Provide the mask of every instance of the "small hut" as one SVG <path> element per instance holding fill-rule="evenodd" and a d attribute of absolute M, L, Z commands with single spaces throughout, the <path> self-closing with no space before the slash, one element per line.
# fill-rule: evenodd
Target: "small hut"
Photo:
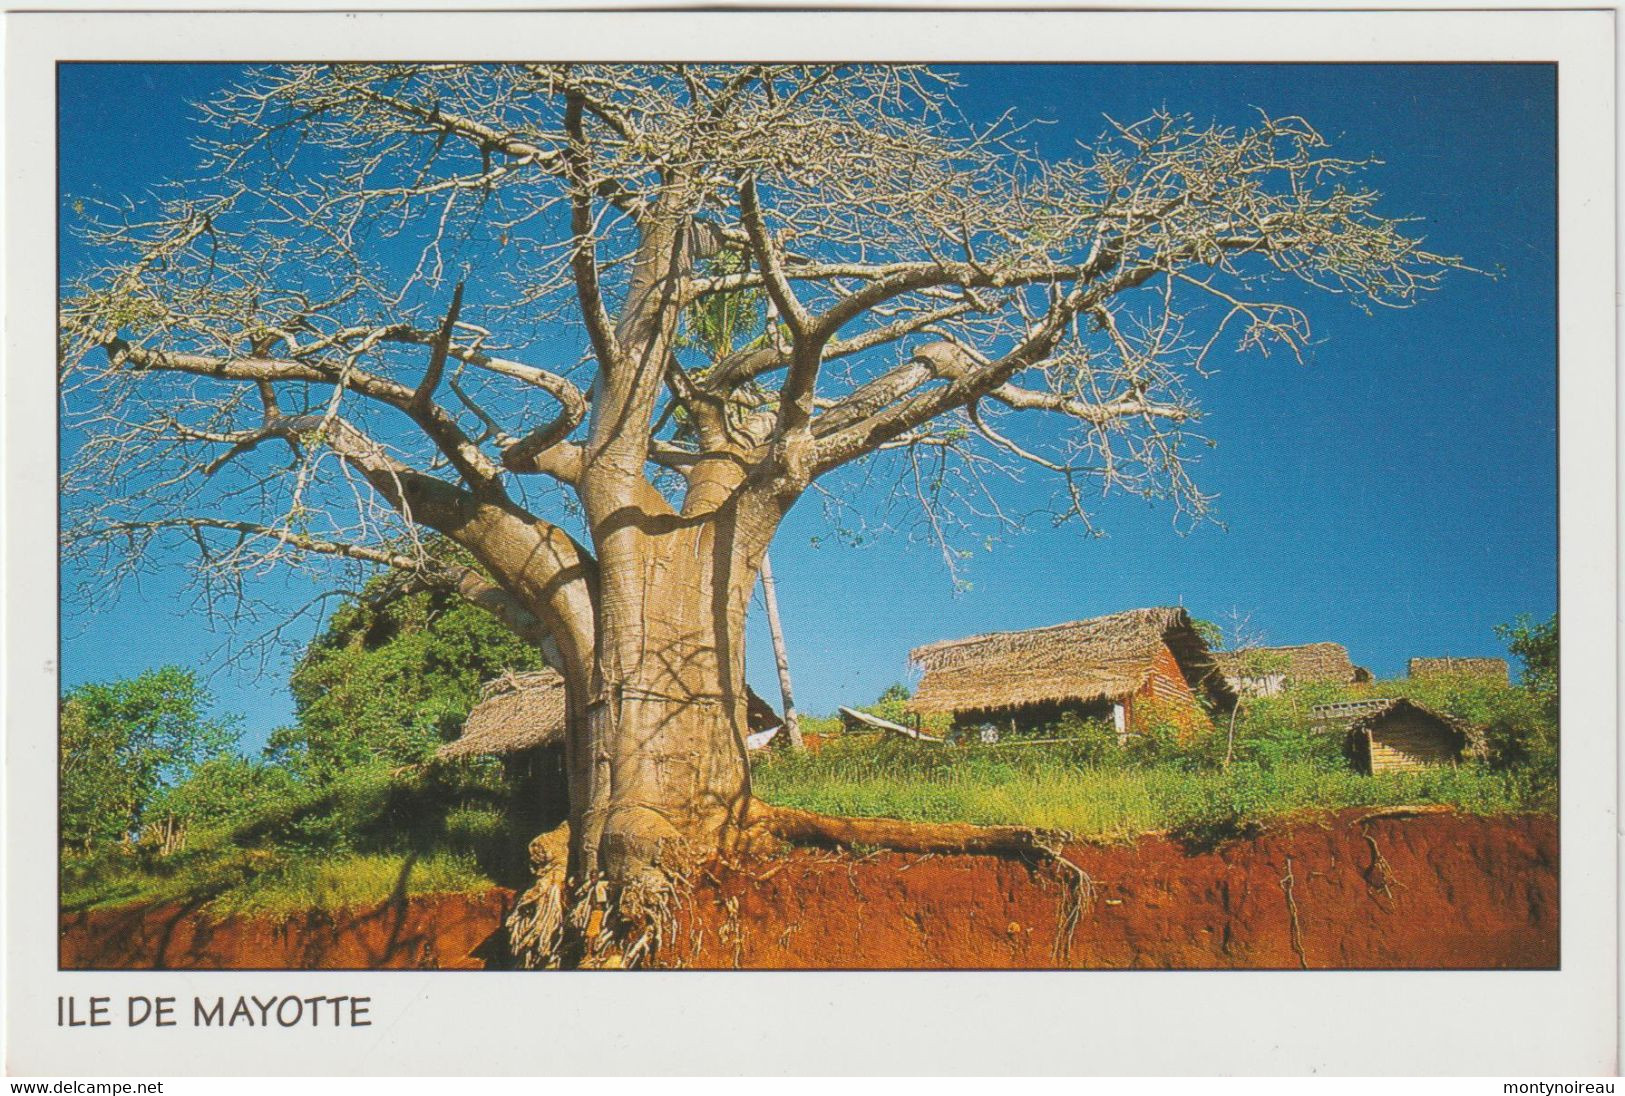
<path fill-rule="evenodd" d="M 1370 682 L 1370 671 L 1353 664 L 1346 649 L 1338 643 L 1322 642 L 1295 646 L 1261 647 L 1240 651 L 1218 653 L 1214 656 L 1228 684 L 1239 695 L 1246 697 L 1263 697 L 1277 695 L 1290 686 L 1314 683 L 1349 684 Z"/>
<path fill-rule="evenodd" d="M 1419 657 L 1410 659 L 1408 665 L 1408 675 L 1412 678 L 1422 678 L 1452 676 L 1465 676 L 1493 680 L 1503 684 L 1510 683 L 1509 667 L 1505 659 L 1490 657 L 1477 657 L 1463 658 L 1446 656 L 1430 658 Z"/>
<path fill-rule="evenodd" d="M 567 818 L 568 790 L 565 762 L 566 693 L 563 676 L 549 667 L 537 671 L 506 674 L 482 686 L 481 699 L 466 718 L 460 738 L 442 745 L 435 756 L 445 761 L 495 755 L 500 760 L 517 809 L 522 813 L 520 829 L 530 834 L 552 828 Z"/>
<path fill-rule="evenodd" d="M 1069 710 L 1089 718 L 1111 718 L 1121 739 L 1142 731 L 1154 717 L 1169 718 L 1194 732 L 1210 725 L 1199 698 L 1223 711 L 1237 699 L 1184 608 L 1151 608 L 1020 632 L 994 633 L 919 647 L 909 657 L 925 671 L 908 708 L 920 714 L 950 713 L 958 730 L 981 725 L 992 731 L 1047 725 Z"/>
<path fill-rule="evenodd" d="M 509 673 L 482 686 L 481 701 L 468 715 L 459 738 L 440 747 L 437 754 L 443 760 L 485 755 L 508 756 L 532 750 L 563 745 L 566 716 L 565 686 L 562 675 L 550 668 L 524 673 Z"/>
<path fill-rule="evenodd" d="M 507 674 L 483 685 L 481 702 L 470 712 L 459 738 L 440 747 L 436 756 L 447 760 L 483 755 L 522 760 L 556 752 L 561 773 L 566 719 L 565 679 L 555 670 L 546 668 L 532 672 Z M 767 702 L 747 688 L 747 720 L 752 734 L 780 727 L 783 721 Z"/>
<path fill-rule="evenodd" d="M 1357 770 L 1366 774 L 1415 771 L 1431 767 L 1456 765 L 1466 754 L 1481 752 L 1480 738 L 1471 727 L 1448 715 L 1440 713 L 1408 699 L 1399 698 L 1369 704 L 1346 722 L 1345 750 Z"/>

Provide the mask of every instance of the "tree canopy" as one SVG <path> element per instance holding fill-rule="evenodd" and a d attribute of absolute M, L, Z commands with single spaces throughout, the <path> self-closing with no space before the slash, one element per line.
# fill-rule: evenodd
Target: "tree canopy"
<path fill-rule="evenodd" d="M 62 700 L 59 730 L 61 806 L 60 832 L 63 845 L 81 848 L 100 843 L 137 837 L 149 810 L 165 790 L 181 782 L 197 768 L 225 754 L 236 738 L 232 721 L 208 716 L 213 699 L 191 670 L 168 666 L 121 681 L 83 684 L 69 691 Z"/>
<path fill-rule="evenodd" d="M 1559 689 L 1560 648 L 1559 613 L 1555 613 L 1543 623 L 1525 615 L 1510 623 L 1497 626 L 1496 634 L 1508 644 L 1508 650 L 1523 663 L 1522 684 L 1548 705 L 1554 718 L 1557 712 Z"/>
<path fill-rule="evenodd" d="M 1310 317 L 1282 284 L 1295 282 L 1374 306 L 1409 305 L 1457 261 L 1428 252 L 1359 180 L 1363 162 L 1338 156 L 1305 119 L 1262 117 L 1245 130 L 1163 112 L 1105 129 L 1067 158 L 1040 158 L 1018 119 L 976 129 L 956 112 L 951 76 L 917 67 L 453 65 L 300 65 L 255 71 L 204 110 L 208 170 L 151 205 L 91 206 L 87 237 L 104 257 L 63 304 L 69 407 L 92 437 L 67 478 L 71 546 L 131 569 L 154 542 L 193 543 L 208 589 L 233 596 L 266 565 L 339 559 L 419 569 L 501 601 L 499 592 L 428 562 L 411 530 L 444 526 L 469 497 L 528 512 L 581 535 L 581 474 L 608 449 L 626 474 L 656 485 L 674 511 L 697 514 L 746 489 L 789 497 L 856 461 L 873 494 L 913 501 L 945 543 L 959 521 L 1002 518 L 993 481 L 1024 468 L 1054 477 L 1057 515 L 1088 519 L 1088 499 L 1109 487 L 1166 499 L 1195 519 L 1210 506 L 1182 462 L 1200 412 L 1188 385 L 1216 350 L 1304 348 Z M 698 339 L 672 330 L 685 309 Z"/>

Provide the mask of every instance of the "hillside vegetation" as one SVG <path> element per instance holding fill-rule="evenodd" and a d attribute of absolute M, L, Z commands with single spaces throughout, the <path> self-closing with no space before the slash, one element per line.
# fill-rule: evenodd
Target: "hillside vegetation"
<path fill-rule="evenodd" d="M 369 905 L 402 895 L 524 886 L 529 874 L 520 804 L 495 759 L 436 763 L 433 748 L 455 730 L 476 699 L 478 674 L 446 668 L 446 659 L 480 646 L 466 619 L 424 601 L 389 613 L 340 617 L 301 665 L 300 723 L 277 735 L 263 759 L 219 752 L 223 724 L 204 717 L 211 699 L 190 674 L 174 670 L 74 691 L 63 702 L 64 814 L 61 899 L 65 911 L 154 902 L 207 906 L 214 913 L 272 913 Z M 1353 807 L 1439 805 L 1478 815 L 1556 811 L 1558 746 L 1555 626 L 1524 623 L 1508 631 L 1512 651 L 1526 661 L 1522 686 L 1461 675 L 1343 687 L 1304 687 L 1247 703 L 1200 735 L 1157 723 L 1121 746 L 1112 727 L 1067 715 L 1021 741 L 943 746 L 872 734 L 838 734 L 832 718 L 806 721 L 823 742 L 817 752 L 768 751 L 754 763 L 753 792 L 767 802 L 831 814 L 1058 829 L 1079 839 L 1116 842 L 1154 831 L 1217 841 L 1272 819 Z M 1366 776 L 1352 770 L 1337 736 L 1313 731 L 1309 710 L 1318 703 L 1375 696 L 1407 696 L 1480 728 L 1486 755 L 1454 767 Z M 891 688 L 870 709 L 894 722 L 906 719 L 906 690 Z M 182 761 L 156 764 L 153 751 L 172 741 L 187 745 Z M 427 677 L 411 667 L 421 651 L 437 653 Z"/>
<path fill-rule="evenodd" d="M 1281 815 L 1364 806 L 1448 805 L 1476 815 L 1547 809 L 1551 800 L 1547 790 L 1520 774 L 1472 767 L 1369 776 L 1298 760 L 1267 767 L 1242 761 L 1225 771 L 1192 771 L 1167 766 L 1121 767 L 1082 763 L 1064 746 L 1035 746 L 1023 752 L 966 746 L 939 757 L 924 756 L 913 744 L 877 743 L 858 749 L 826 750 L 815 756 L 783 757 L 757 768 L 754 791 L 769 802 L 832 814 L 888 817 L 929 822 L 964 821 L 982 825 L 1011 824 L 1066 831 L 1081 839 L 1128 840 L 1149 832 L 1220 832 Z"/>
<path fill-rule="evenodd" d="M 525 866 L 524 839 L 510 831 L 508 793 L 493 762 L 399 769 L 371 764 L 324 783 L 263 784 L 244 797 L 230 815 L 191 829 L 182 848 L 168 849 L 150 839 L 107 844 L 89 851 L 65 850 L 61 866 L 63 910 L 70 911 L 138 903 L 170 902 L 206 906 L 214 913 L 277 913 L 368 905 L 411 894 L 482 891 L 500 883 L 520 882 Z"/>

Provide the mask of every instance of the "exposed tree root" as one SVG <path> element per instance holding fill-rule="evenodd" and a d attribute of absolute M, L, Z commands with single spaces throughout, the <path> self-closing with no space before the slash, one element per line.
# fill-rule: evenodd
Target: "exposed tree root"
<path fill-rule="evenodd" d="M 742 964 L 744 938 L 744 931 L 740 918 L 738 897 L 729 897 L 724 904 L 726 915 L 718 930 L 719 941 L 732 946 L 732 967 L 739 970 Z"/>
<path fill-rule="evenodd" d="M 1404 887 L 1395 877 L 1392 867 L 1382 853 L 1374 837 L 1366 830 L 1362 829 L 1361 836 L 1369 845 L 1372 856 L 1371 866 L 1364 872 L 1368 888 L 1373 894 L 1380 893 L 1388 899 L 1391 904 L 1397 904 L 1397 897 L 1393 892 L 1393 887 Z"/>
<path fill-rule="evenodd" d="M 1058 930 L 1052 950 L 1052 955 L 1058 967 L 1069 963 L 1076 930 L 1082 918 L 1093 905 L 1096 895 L 1096 885 L 1088 872 L 1064 857 L 1061 845 L 1058 841 L 1053 847 L 1046 845 L 1043 850 L 1062 873 L 1062 881 L 1067 891 L 1059 916 Z"/>
<path fill-rule="evenodd" d="M 653 962 L 667 943 L 675 943 L 677 932 L 677 909 L 687 885 L 687 876 L 652 869 L 640 873 L 617 890 L 605 921 L 606 928 L 590 940 L 589 960 L 581 965 L 605 969 L 636 968 Z"/>
<path fill-rule="evenodd" d="M 611 969 L 632 968 L 652 964 L 667 945 L 676 943 L 679 908 L 688 891 L 688 877 L 674 863 L 648 867 L 619 885 L 601 878 L 583 882 L 567 878 L 569 827 L 565 824 L 532 840 L 529 849 L 535 881 L 519 898 L 506 921 L 511 952 L 519 966 L 526 969 Z"/>
<path fill-rule="evenodd" d="M 1014 826 L 981 826 L 965 823 L 919 823 L 891 819 L 830 816 L 755 801 L 751 813 L 753 825 L 787 842 L 837 848 L 878 847 L 895 851 L 928 854 L 986 854 L 1054 863 L 1066 892 L 1058 916 L 1058 929 L 1052 952 L 1058 966 L 1068 963 L 1077 926 L 1094 903 L 1097 889 L 1089 873 L 1062 855 L 1068 833 Z"/>
<path fill-rule="evenodd" d="M 567 905 L 566 885 L 569 833 L 568 825 L 563 825 L 532 840 L 529 847 L 531 867 L 536 880 L 520 897 L 507 919 L 510 950 L 521 967 L 528 969 L 555 969 L 560 966 Z"/>
<path fill-rule="evenodd" d="M 1291 940 L 1301 968 L 1307 970 L 1309 966 L 1303 944 L 1299 913 L 1294 894 L 1295 883 L 1292 864 L 1292 859 L 1289 855 L 1286 859 L 1286 875 L 1279 881 L 1284 894 L 1289 916 Z"/>
<path fill-rule="evenodd" d="M 531 841 L 530 852 L 535 881 L 520 897 L 507 921 L 511 951 L 521 968 L 554 969 L 566 966 L 596 969 L 630 968 L 671 962 L 678 936 L 678 912 L 688 892 L 690 875 L 675 854 L 621 882 L 568 880 L 569 828 L 562 826 Z M 978 826 L 965 823 L 916 823 L 890 819 L 837 817 L 757 802 L 752 805 L 750 826 L 740 835 L 737 849 L 750 858 L 780 850 L 784 843 L 848 850 L 856 848 L 925 854 L 984 854 L 1055 865 L 1066 893 L 1059 911 L 1054 953 L 1057 964 L 1068 962 L 1077 926 L 1096 900 L 1096 885 L 1087 872 L 1063 856 L 1064 832 L 1009 826 Z M 742 958 L 743 934 L 735 906 L 728 921 L 736 963 Z"/>

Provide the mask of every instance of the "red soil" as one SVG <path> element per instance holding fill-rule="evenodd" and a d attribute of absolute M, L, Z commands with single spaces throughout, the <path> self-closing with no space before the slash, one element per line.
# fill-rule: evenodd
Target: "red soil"
<path fill-rule="evenodd" d="M 486 893 L 418 896 L 353 911 L 312 910 L 288 917 L 252 916 L 212 917 L 185 905 L 135 906 L 60 915 L 60 966 L 68 969 L 482 969 L 507 954 L 504 940 L 494 940 L 495 951 L 482 947 L 498 933 L 513 899 L 510 891 L 495 889 Z"/>
<path fill-rule="evenodd" d="M 1299 968 L 1556 968 L 1558 961 L 1556 820 L 1535 816 L 1483 819 L 1446 814 L 1375 817 L 1347 811 L 1336 818 L 1275 824 L 1267 832 L 1210 850 L 1192 850 L 1164 837 L 1146 837 L 1133 846 L 1072 845 L 1066 856 L 1088 874 L 1087 887 L 1068 887 L 1059 867 L 984 856 L 850 855 L 799 850 L 783 858 L 702 874 L 680 908 L 676 938 L 665 947 L 662 964 L 694 968 Z M 285 920 L 208 917 L 174 907 L 63 914 L 61 963 L 66 968 L 471 968 L 500 963 L 505 951 L 500 926 L 512 893 L 496 889 L 482 896 L 424 896 L 348 914 L 307 913 Z M 1061 927 L 1073 893 L 1085 896 L 1068 949 Z"/>

